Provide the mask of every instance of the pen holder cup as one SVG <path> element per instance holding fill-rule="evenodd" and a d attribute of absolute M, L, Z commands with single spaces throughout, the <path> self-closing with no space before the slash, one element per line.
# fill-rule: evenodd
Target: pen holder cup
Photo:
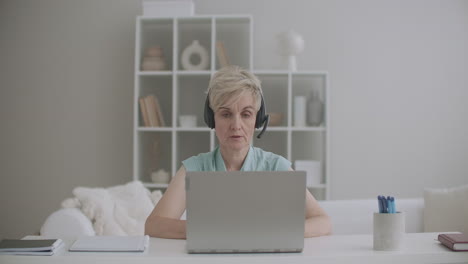
<path fill-rule="evenodd" d="M 383 251 L 392 251 L 399 250 L 403 247 L 403 243 L 405 232 L 405 216 L 404 212 L 398 212 L 396 213 L 374 213 L 373 222 L 373 246 L 374 250 Z"/>

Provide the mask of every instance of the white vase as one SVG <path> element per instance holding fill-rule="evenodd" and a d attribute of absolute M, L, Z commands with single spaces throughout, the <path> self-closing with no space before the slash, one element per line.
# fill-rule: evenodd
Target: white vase
<path fill-rule="evenodd" d="M 187 46 L 183 51 L 181 55 L 181 63 L 182 67 L 186 70 L 205 70 L 208 68 L 209 64 L 209 55 L 207 49 L 200 44 L 198 40 L 194 40 L 191 45 Z M 199 62 L 195 64 L 192 60 L 192 56 L 198 56 L 199 58 Z"/>
<path fill-rule="evenodd" d="M 299 127 L 304 127 L 306 122 L 306 97 L 304 96 L 295 96 L 294 99 L 294 126 Z"/>

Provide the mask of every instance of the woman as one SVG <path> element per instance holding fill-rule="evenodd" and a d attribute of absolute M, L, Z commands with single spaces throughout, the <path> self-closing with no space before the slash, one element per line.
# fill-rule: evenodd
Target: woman
<path fill-rule="evenodd" d="M 183 165 L 177 172 L 163 196 L 147 219 L 145 225 L 145 234 L 156 237 L 186 239 L 186 221 L 179 219 L 185 210 L 186 205 L 185 182 L 186 171 L 282 171 L 291 170 L 291 162 L 280 156 L 251 146 L 252 140 L 256 125 L 257 113 L 261 108 L 263 102 L 260 82 L 256 76 L 238 66 L 230 66 L 222 69 L 215 73 L 209 84 L 207 102 L 208 106 L 212 112 L 214 119 L 208 122 L 208 126 L 214 127 L 219 142 L 219 146 L 211 152 L 199 154 L 183 161 Z M 331 231 L 331 223 L 329 217 L 319 205 L 310 192 L 306 188 L 306 200 L 305 237 L 328 235 Z"/>

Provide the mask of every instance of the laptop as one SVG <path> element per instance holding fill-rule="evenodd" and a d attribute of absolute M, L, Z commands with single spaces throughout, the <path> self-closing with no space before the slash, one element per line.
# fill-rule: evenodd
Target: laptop
<path fill-rule="evenodd" d="M 304 245 L 304 234 L 306 183 L 306 173 L 302 171 L 266 171 L 248 172 L 238 171 L 236 172 L 187 172 L 186 178 L 187 248 L 188 253 L 226 253 L 281 252 L 301 252 Z"/>

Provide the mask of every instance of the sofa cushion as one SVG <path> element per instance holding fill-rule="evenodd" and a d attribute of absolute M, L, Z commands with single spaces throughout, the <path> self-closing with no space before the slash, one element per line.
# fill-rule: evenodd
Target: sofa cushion
<path fill-rule="evenodd" d="M 440 189 L 425 189 L 424 192 L 425 207 L 424 212 L 424 232 L 440 232 L 455 231 L 468 233 L 468 185 L 464 185 L 464 186 Z"/>

